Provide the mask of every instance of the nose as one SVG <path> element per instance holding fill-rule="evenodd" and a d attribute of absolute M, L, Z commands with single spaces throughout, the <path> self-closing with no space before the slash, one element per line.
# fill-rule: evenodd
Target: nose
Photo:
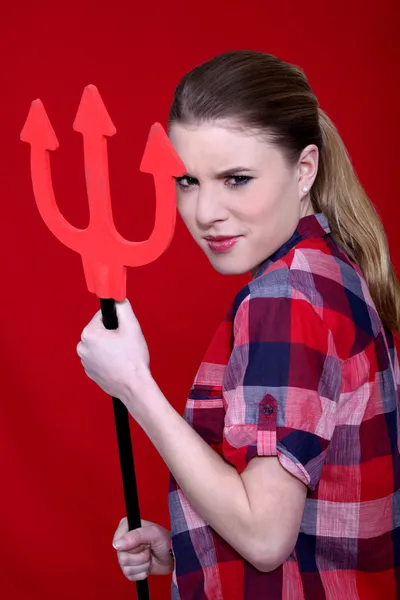
<path fill-rule="evenodd" d="M 219 193 L 215 190 L 213 190 L 204 188 L 199 190 L 197 199 L 196 212 L 196 219 L 199 227 L 206 229 L 210 227 L 214 223 L 218 221 L 225 221 L 228 217 L 228 211 Z"/>

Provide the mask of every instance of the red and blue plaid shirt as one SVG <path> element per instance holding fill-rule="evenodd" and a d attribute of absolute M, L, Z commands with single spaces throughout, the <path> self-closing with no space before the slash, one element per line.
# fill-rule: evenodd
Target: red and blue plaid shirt
<path fill-rule="evenodd" d="M 400 598 L 400 553 L 399 366 L 393 336 L 381 322 L 360 270 L 333 241 L 326 216 L 319 213 L 301 219 L 293 236 L 262 265 L 253 280 L 238 293 L 226 318 L 219 328 L 198 371 L 188 399 L 184 417 L 203 439 L 241 473 L 254 456 L 277 456 L 282 466 L 308 487 L 305 509 L 296 546 L 290 557 L 277 570 L 261 573 L 245 560 L 198 516 L 172 477 L 169 495 L 173 549 L 176 561 L 172 585 L 172 600 L 388 600 Z"/>

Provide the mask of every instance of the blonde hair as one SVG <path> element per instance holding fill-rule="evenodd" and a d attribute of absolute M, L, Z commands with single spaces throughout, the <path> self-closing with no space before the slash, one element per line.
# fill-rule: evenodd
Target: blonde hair
<path fill-rule="evenodd" d="M 300 68 L 263 52 L 240 50 L 223 53 L 200 65 L 185 75 L 177 85 L 169 116 L 169 125 L 176 121 L 183 123 L 207 121 L 222 118 L 232 118 L 244 125 L 267 133 L 268 138 L 284 151 L 289 161 L 296 163 L 303 149 L 310 144 L 318 146 L 320 157 L 318 173 L 311 191 L 311 200 L 315 212 L 323 212 L 327 217 L 333 239 L 360 268 L 365 278 L 372 298 L 382 322 L 393 332 L 400 333 L 400 285 L 391 262 L 387 239 L 380 218 L 357 178 L 344 144 L 334 124 L 321 109 L 304 73 Z"/>
<path fill-rule="evenodd" d="M 311 199 L 315 212 L 321 211 L 327 216 L 333 239 L 360 268 L 366 280 L 370 293 L 381 319 L 392 332 L 400 333 L 400 285 L 391 262 L 387 238 L 383 226 L 376 209 L 368 197 L 358 179 L 345 146 L 334 124 L 322 110 L 318 109 L 320 127 L 322 134 L 322 144 L 317 178 L 311 190 Z"/>

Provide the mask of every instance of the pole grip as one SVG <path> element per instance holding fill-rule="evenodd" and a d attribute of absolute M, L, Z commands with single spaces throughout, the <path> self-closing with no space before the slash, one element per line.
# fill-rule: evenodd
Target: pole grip
<path fill-rule="evenodd" d="M 113 406 L 121 470 L 124 494 L 126 512 L 129 530 L 137 529 L 141 527 L 141 522 L 137 487 L 129 423 L 129 414 L 124 404 L 118 399 L 113 397 Z M 118 327 L 118 320 L 115 302 L 113 299 L 100 299 L 100 304 L 103 323 L 106 329 L 115 331 Z M 138 600 L 150 600 L 148 583 L 147 579 L 136 582 L 136 587 Z"/>

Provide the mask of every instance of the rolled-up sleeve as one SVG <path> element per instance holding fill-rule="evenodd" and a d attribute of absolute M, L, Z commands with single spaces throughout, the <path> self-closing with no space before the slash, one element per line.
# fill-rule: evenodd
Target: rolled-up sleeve
<path fill-rule="evenodd" d="M 240 474 L 255 456 L 277 456 L 282 466 L 312 490 L 317 485 L 330 441 L 334 432 L 336 411 L 341 387 L 341 361 L 336 352 L 333 336 L 323 319 L 323 307 L 312 303 L 309 297 L 291 284 L 290 273 L 278 281 L 276 276 L 256 283 L 240 304 L 235 314 L 233 348 L 224 376 L 223 395 L 226 409 L 223 438 L 223 452 L 225 459 L 235 466 Z"/>

